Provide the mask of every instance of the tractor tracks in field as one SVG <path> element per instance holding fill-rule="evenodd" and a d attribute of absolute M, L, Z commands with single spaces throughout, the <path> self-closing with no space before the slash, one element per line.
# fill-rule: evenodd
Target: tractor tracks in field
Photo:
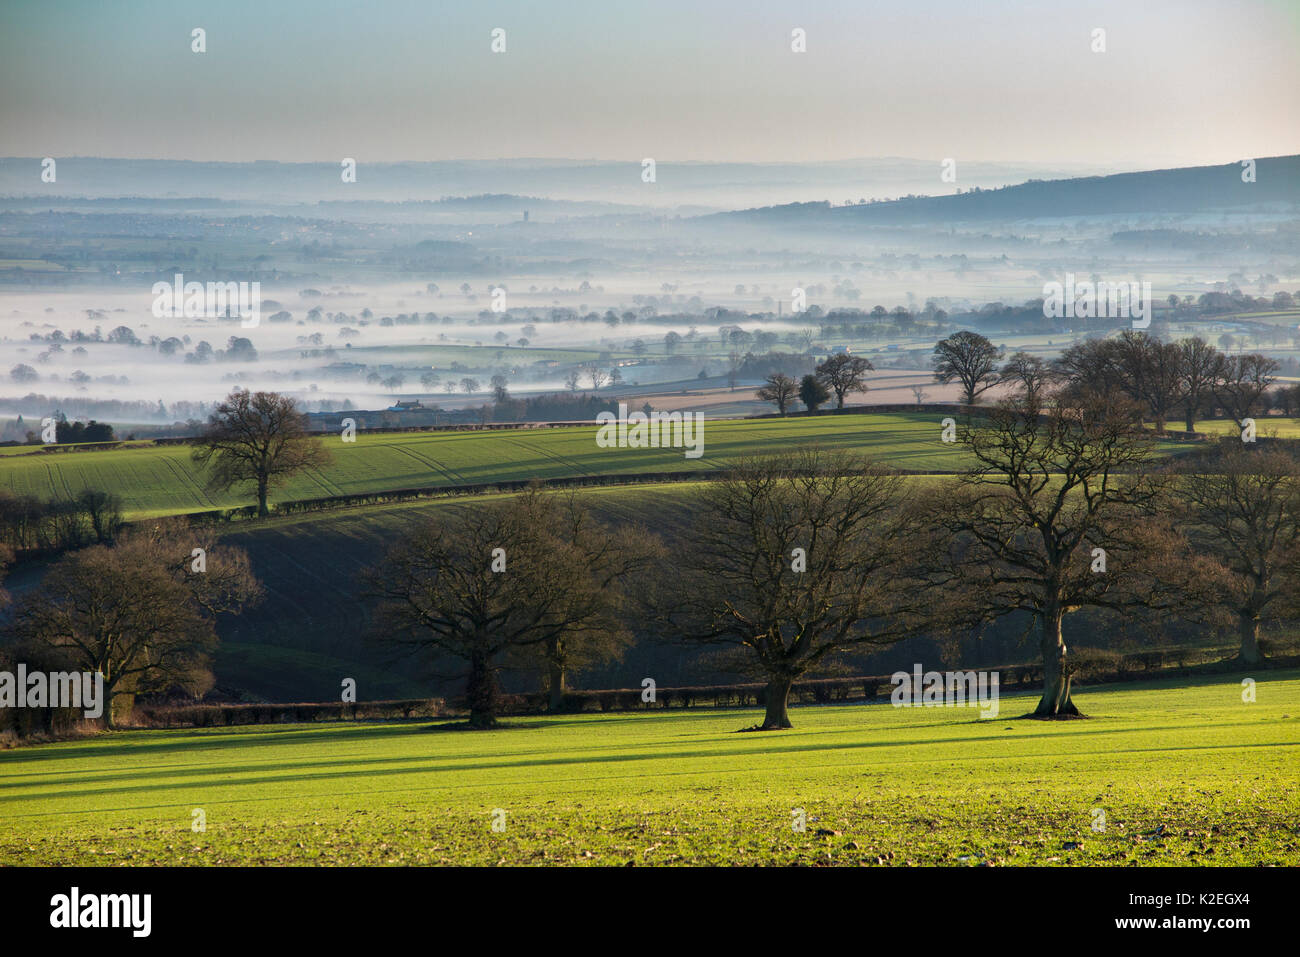
<path fill-rule="evenodd" d="M 460 473 L 440 463 L 430 459 L 401 444 L 394 444 L 389 447 L 406 455 L 418 462 L 445 476 L 453 485 L 460 484 L 472 484 Z"/>

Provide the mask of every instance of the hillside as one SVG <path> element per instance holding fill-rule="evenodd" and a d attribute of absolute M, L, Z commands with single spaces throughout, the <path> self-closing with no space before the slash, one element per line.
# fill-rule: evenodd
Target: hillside
<path fill-rule="evenodd" d="M 1010 220 L 1082 216 L 1204 212 L 1217 209 L 1300 203 L 1300 154 L 1256 160 L 1256 182 L 1243 183 L 1241 164 L 1159 170 L 1057 180 L 1025 182 L 1019 185 L 939 196 L 921 196 L 871 204 L 833 207 L 826 203 L 802 203 L 717 214 L 696 221 L 714 223 L 731 221 L 776 226 L 846 227 L 988 220 Z"/>
<path fill-rule="evenodd" d="M 730 466 L 743 456 L 812 442 L 827 448 L 855 449 L 893 467 L 916 471 L 953 471 L 963 466 L 961 450 L 941 441 L 938 413 L 903 413 L 709 421 L 704 426 L 704 456 L 688 460 L 681 449 L 598 448 L 595 426 L 491 431 L 423 433 L 359 433 L 355 443 L 326 439 L 334 458 L 332 465 L 303 473 L 272 496 L 272 502 L 419 487 L 439 487 L 538 478 L 547 479 L 610 474 L 650 474 L 677 471 L 707 472 Z M 100 451 L 40 452 L 0 456 L 0 486 L 44 499 L 71 496 L 86 488 L 109 490 L 120 496 L 128 517 L 157 516 L 247 505 L 253 500 L 248 493 L 209 493 L 186 445 Z"/>
<path fill-rule="evenodd" d="M 219 624 L 222 645 L 214 661 L 219 687 L 271 700 L 330 700 L 337 697 L 342 677 L 356 678 L 359 697 L 367 700 L 428 696 L 439 690 L 425 662 L 392 666 L 387 651 L 368 641 L 370 604 L 362 599 L 361 572 L 379 562 L 386 551 L 407 532 L 454 510 L 497 498 L 490 496 L 334 511 L 234 526 L 222 542 L 247 549 L 254 572 L 266 588 L 265 602 Z M 583 490 L 582 496 L 605 522 L 641 522 L 668 536 L 691 521 L 691 499 L 698 485 L 683 483 L 668 485 Z M 640 660 L 635 649 L 623 663 L 636 669 Z M 662 677 L 664 683 L 683 680 L 685 672 Z"/>
<path fill-rule="evenodd" d="M 716 421 L 705 423 L 705 457 L 687 460 L 678 449 L 605 449 L 595 445 L 595 426 L 467 432 L 359 434 L 355 444 L 329 439 L 334 463 L 299 477 L 273 497 L 273 502 L 399 489 L 611 474 L 644 475 L 640 483 L 582 490 L 599 516 L 612 523 L 643 523 L 668 540 L 693 522 L 699 482 L 654 483 L 655 474 L 698 472 L 702 480 L 746 455 L 813 443 L 829 448 L 855 450 L 894 467 L 920 473 L 953 473 L 967 463 L 960 446 L 940 441 L 940 415 L 935 411 Z M 394 664 L 386 651 L 368 641 L 370 604 L 362 599 L 361 573 L 379 562 L 387 548 L 412 528 L 496 495 L 449 497 L 282 515 L 222 527 L 223 540 L 246 550 L 268 597 L 261 605 L 218 624 L 222 643 L 215 662 L 219 688 L 228 693 L 278 701 L 332 699 L 344 677 L 356 679 L 362 700 L 425 696 L 439 690 L 427 665 Z M 43 498 L 72 496 L 83 488 L 111 490 L 122 497 L 130 519 L 249 504 L 248 495 L 207 493 L 186 445 L 168 445 L 98 451 L 44 452 L 16 449 L 0 457 L 0 482 L 17 492 Z M 588 674 L 587 686 L 617 684 L 626 674 L 655 674 L 664 685 L 694 681 L 695 654 L 642 643 L 631 648 L 617 670 Z M 11 576 L 11 588 L 22 590 L 40 576 L 40 568 L 28 567 Z M 1181 448 L 1166 442 L 1164 453 Z"/>

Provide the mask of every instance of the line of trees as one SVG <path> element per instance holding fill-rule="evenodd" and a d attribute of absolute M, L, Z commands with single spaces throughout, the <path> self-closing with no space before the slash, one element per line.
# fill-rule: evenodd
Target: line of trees
<path fill-rule="evenodd" d="M 1033 715 L 1046 719 L 1078 715 L 1071 691 L 1070 615 L 1087 607 L 1154 631 L 1172 613 L 1207 628 L 1238 627 L 1242 663 L 1259 662 L 1259 624 L 1300 613 L 1300 460 L 1279 447 L 1228 440 L 1191 462 L 1168 465 L 1152 458 L 1152 435 L 1141 428 L 1133 401 L 1114 392 L 1006 399 L 959 433 L 973 463 L 954 485 L 913 483 L 860 457 L 811 449 L 747 460 L 702 491 L 698 517 L 672 546 L 673 572 L 665 575 L 657 558 L 666 546 L 644 531 L 615 531 L 596 522 L 577 498 L 558 499 L 535 488 L 515 501 L 441 522 L 400 544 L 367 580 L 384 604 L 384 640 L 468 662 L 472 725 L 490 727 L 495 716 L 493 675 L 506 666 L 554 668 L 557 647 L 575 656 L 618 656 L 632 621 L 664 640 L 719 652 L 716 660 L 766 682 L 764 730 L 789 727 L 788 698 L 794 680 L 829 669 L 850 653 L 922 635 L 977 634 L 992 622 L 1015 615 L 1037 639 L 1047 680 Z"/>
<path fill-rule="evenodd" d="M 120 498 L 113 494 L 91 489 L 84 490 L 71 498 L 43 501 L 33 496 L 19 495 L 7 489 L 0 489 L 0 541 L 14 553 L 29 552 L 61 551 L 80 548 L 92 544 L 111 544 L 123 526 Z"/>
<path fill-rule="evenodd" d="M 932 358 L 935 381 L 945 384 L 959 382 L 963 404 L 975 405 L 987 390 L 1002 384 L 1032 398 L 1058 389 L 1065 398 L 1112 392 L 1129 398 L 1139 416 L 1154 423 L 1157 431 L 1164 432 L 1169 420 L 1181 416 L 1188 432 L 1193 432 L 1196 419 L 1219 412 L 1240 425 L 1241 420 L 1276 407 L 1288 412 L 1300 409 L 1300 386 L 1284 386 L 1271 393 L 1280 367 L 1276 360 L 1258 353 L 1226 355 L 1198 336 L 1168 343 L 1144 332 L 1129 329 L 1112 338 L 1087 339 L 1070 346 L 1051 362 L 1021 351 L 1004 360 L 1003 352 L 985 337 L 973 331 L 960 331 L 935 344 Z"/>
<path fill-rule="evenodd" d="M 1087 607 L 1153 628 L 1172 612 L 1207 628 L 1236 627 L 1241 662 L 1257 663 L 1261 624 L 1300 616 L 1300 459 L 1282 442 L 1228 440 L 1171 464 L 1153 458 L 1153 435 L 1141 427 L 1142 407 L 1122 390 L 1050 377 L 1026 362 L 1021 387 L 957 433 L 971 464 L 955 483 L 914 483 L 859 456 L 811 448 L 748 459 L 705 487 L 696 518 L 670 543 L 632 523 L 602 522 L 580 495 L 544 492 L 539 485 L 499 502 L 450 508 L 394 545 L 382 563 L 364 574 L 366 594 L 378 604 L 376 636 L 399 652 L 436 665 L 451 660 L 463 664 L 472 727 L 495 725 L 501 672 L 519 668 L 543 674 L 554 709 L 563 708 L 567 677 L 575 669 L 618 658 L 636 631 L 706 650 L 766 682 L 764 731 L 790 727 L 788 700 L 794 680 L 833 668 L 845 656 L 912 637 L 972 633 L 1008 616 L 1028 623 L 1039 644 L 1046 680 L 1036 717 L 1073 717 L 1071 615 Z M 197 693 L 209 679 L 215 619 L 255 602 L 261 592 L 244 555 L 175 523 L 154 521 L 65 557 L 18 602 L 10 624 L 13 639 L 104 673 L 115 699 L 179 688 Z M 245 424 L 251 449 L 268 447 L 256 430 L 273 426 L 282 448 L 299 441 L 284 403 L 242 393 L 226 414 L 228 431 Z M 245 452 L 236 462 L 263 462 Z"/>
<path fill-rule="evenodd" d="M 1163 433 L 1171 419 L 1180 418 L 1191 433 L 1198 418 L 1220 414 L 1237 422 L 1275 408 L 1287 414 L 1300 414 L 1300 385 L 1275 387 L 1280 363 L 1259 353 L 1225 354 L 1199 336 L 1168 343 L 1139 330 L 1124 330 L 1114 337 L 1089 339 L 1073 344 L 1051 361 L 1020 350 L 1009 357 L 983 334 L 964 329 L 937 342 L 932 351 L 933 378 L 938 384 L 958 384 L 962 404 L 975 405 L 992 388 L 1002 386 L 1033 399 L 1058 391 L 1067 397 L 1111 391 L 1131 399 L 1136 413 Z M 774 405 L 782 416 L 792 409 L 796 400 L 813 412 L 834 398 L 841 409 L 848 394 L 867 392 L 865 373 L 875 369 L 867 359 L 843 353 L 832 356 L 800 380 L 780 371 L 769 374 L 755 396 Z"/>
<path fill-rule="evenodd" d="M 783 372 L 772 372 L 755 394 L 760 400 L 775 404 L 780 414 L 785 416 L 797 398 L 812 413 L 834 397 L 838 408 L 843 408 L 847 396 L 853 393 L 864 393 L 869 390 L 864 375 L 875 368 L 869 360 L 846 353 L 836 353 L 818 365 L 813 373 L 805 375 L 798 381 Z"/>

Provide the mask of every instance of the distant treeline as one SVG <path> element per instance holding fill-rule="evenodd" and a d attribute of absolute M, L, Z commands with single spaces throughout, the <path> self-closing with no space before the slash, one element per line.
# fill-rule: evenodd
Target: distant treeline
<path fill-rule="evenodd" d="M 493 404 L 490 420 L 496 422 L 512 422 L 545 420 L 562 421 L 594 421 L 601 412 L 617 412 L 618 399 L 584 393 L 580 394 L 553 393 L 522 398 L 506 397 Z"/>
<path fill-rule="evenodd" d="M 87 422 L 75 421 L 70 422 L 64 417 L 60 417 L 56 423 L 55 443 L 62 444 L 114 442 L 116 438 L 113 427 L 109 424 L 92 419 Z M 0 430 L 0 444 L 12 445 L 19 444 L 41 444 L 43 439 L 40 431 L 27 428 L 27 424 L 20 415 L 14 423 L 4 425 Z"/>

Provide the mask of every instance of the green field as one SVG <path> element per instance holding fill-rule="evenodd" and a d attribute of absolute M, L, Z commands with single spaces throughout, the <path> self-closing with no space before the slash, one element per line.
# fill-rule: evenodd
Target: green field
<path fill-rule="evenodd" d="M 337 724 L 162 732 L 135 731 L 0 753 L 0 864 L 284 863 L 383 864 L 791 864 L 1300 864 L 1300 672 L 1258 674 L 1257 703 L 1244 704 L 1237 677 L 1081 691 L 1076 700 L 1091 719 L 1048 723 L 1014 719 L 1030 702 L 1004 696 L 1001 717 L 982 721 L 968 709 L 893 709 L 888 704 L 796 708 L 792 732 L 735 734 L 756 712 L 705 710 L 524 719 L 493 732 L 438 731 L 431 723 Z M 206 815 L 206 832 L 190 829 L 196 807 Z M 504 831 L 492 831 L 493 810 L 505 810 Z M 806 832 L 793 830 L 794 810 L 806 814 Z M 1096 807 L 1105 813 L 1105 831 L 1093 830 Z"/>
<path fill-rule="evenodd" d="M 599 474 L 710 471 L 731 466 L 743 455 L 814 443 L 826 448 L 856 450 L 894 468 L 922 472 L 952 472 L 969 463 L 959 445 L 942 443 L 939 413 L 903 413 L 708 421 L 704 427 L 704 455 L 686 460 L 681 449 L 600 448 L 595 443 L 596 426 L 494 431 L 425 433 L 359 433 L 355 443 L 325 439 L 335 459 L 330 466 L 300 474 L 272 496 L 272 502 L 406 488 L 446 486 L 532 478 L 546 479 Z M 250 505 L 250 493 L 209 494 L 186 446 L 0 456 L 0 486 L 42 498 L 73 496 L 86 487 L 111 491 L 121 497 L 129 518 Z"/>
<path fill-rule="evenodd" d="M 1282 439 L 1291 439 L 1300 438 L 1300 419 L 1291 417 L 1261 416 L 1256 419 L 1257 435 L 1261 437 L 1274 437 Z M 1240 430 L 1237 424 L 1229 420 L 1198 420 L 1196 424 L 1197 431 L 1213 435 L 1226 435 L 1235 436 L 1239 434 Z M 1171 421 L 1168 428 L 1182 428 L 1183 424 Z"/>
<path fill-rule="evenodd" d="M 946 471 L 962 467 L 961 449 L 940 440 L 940 415 L 908 413 L 885 415 L 857 415 L 707 422 L 704 427 L 704 455 L 697 459 L 686 459 L 681 449 L 600 448 L 595 443 L 596 427 L 429 433 L 359 433 L 354 444 L 331 438 L 324 440 L 335 458 L 331 466 L 297 475 L 272 501 L 361 493 L 397 488 L 458 485 L 538 477 L 543 479 L 587 475 L 698 470 L 702 472 L 728 467 L 743 455 L 811 442 L 827 448 L 856 449 L 899 468 Z M 120 495 L 129 516 L 160 515 L 250 504 L 249 493 L 209 494 L 186 446 L 166 446 L 143 449 L 32 454 L 0 457 L 0 485 L 43 498 L 70 496 L 87 487 L 108 490 Z"/>

